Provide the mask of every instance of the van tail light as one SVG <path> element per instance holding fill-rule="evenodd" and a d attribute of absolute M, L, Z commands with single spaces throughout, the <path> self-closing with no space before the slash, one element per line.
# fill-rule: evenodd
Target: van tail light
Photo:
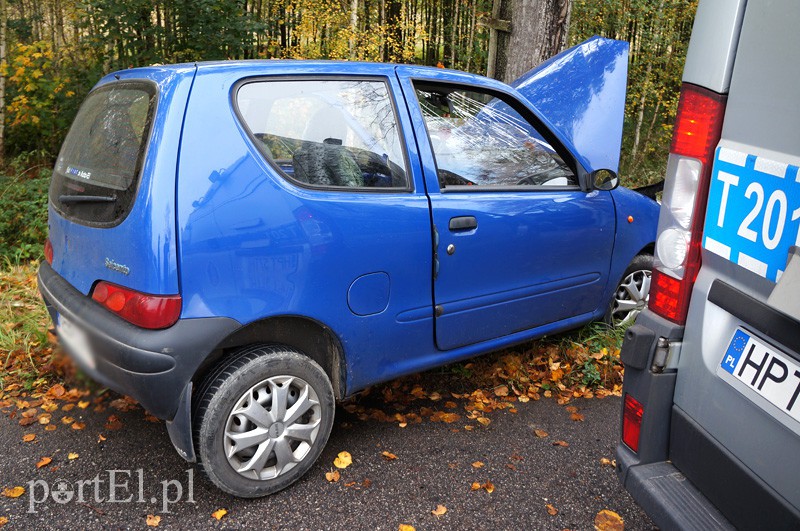
<path fill-rule="evenodd" d="M 622 441 L 632 450 L 638 453 L 643 413 L 644 406 L 630 395 L 626 393 L 624 402 L 623 421 L 623 426 Z"/>
<path fill-rule="evenodd" d="M 701 265 L 701 242 L 714 152 L 719 141 L 727 97 L 691 84 L 683 83 L 669 156 L 656 242 L 655 260 L 648 307 L 657 314 L 681 325 L 685 323 L 691 291 Z"/>
<path fill-rule="evenodd" d="M 92 292 L 92 299 L 125 320 L 139 327 L 150 329 L 161 329 L 170 327 L 177 322 L 181 311 L 181 295 L 151 295 L 142 293 L 110 283 L 101 281 L 96 284 Z"/>
<path fill-rule="evenodd" d="M 44 253 L 45 259 L 48 264 L 52 265 L 53 261 L 53 247 L 49 237 L 45 239 L 44 248 Z"/>

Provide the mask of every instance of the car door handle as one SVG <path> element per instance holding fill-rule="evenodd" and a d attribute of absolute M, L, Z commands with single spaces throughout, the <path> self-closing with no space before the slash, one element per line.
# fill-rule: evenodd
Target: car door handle
<path fill-rule="evenodd" d="M 469 230 L 476 229 L 478 225 L 475 216 L 458 216 L 450 219 L 449 224 L 449 231 L 464 231 Z"/>

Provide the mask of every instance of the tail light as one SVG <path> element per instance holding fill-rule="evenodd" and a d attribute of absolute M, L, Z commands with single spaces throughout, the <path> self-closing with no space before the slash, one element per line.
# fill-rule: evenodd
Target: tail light
<path fill-rule="evenodd" d="M 701 265 L 701 241 L 714 151 L 719 141 L 725 109 L 726 96 L 689 84 L 683 84 L 668 162 L 666 180 L 658 226 L 654 266 L 649 303 L 649 308 L 657 314 L 679 324 L 685 323 L 691 290 Z"/>
<path fill-rule="evenodd" d="M 48 264 L 52 265 L 53 261 L 53 247 L 51 242 L 49 238 L 46 238 L 44 245 L 44 255 L 46 260 Z"/>
<path fill-rule="evenodd" d="M 623 430 L 622 439 L 625 444 L 635 452 L 638 452 L 643 414 L 643 405 L 630 395 L 626 393 L 624 402 L 623 419 Z"/>
<path fill-rule="evenodd" d="M 181 309 L 181 297 L 177 295 L 153 295 L 145 294 L 103 281 L 97 283 L 92 292 L 92 299 L 125 320 L 139 327 L 150 329 L 162 329 L 172 326 L 178 320 Z"/>

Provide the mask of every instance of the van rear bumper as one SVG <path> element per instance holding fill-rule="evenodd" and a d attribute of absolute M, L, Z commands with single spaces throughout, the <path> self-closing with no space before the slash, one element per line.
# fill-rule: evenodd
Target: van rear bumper
<path fill-rule="evenodd" d="M 61 341 L 63 348 L 89 376 L 109 388 L 132 397 L 154 416 L 169 421 L 174 419 L 181 400 L 190 402 L 190 396 L 185 396 L 192 378 L 201 364 L 220 342 L 241 325 L 236 320 L 225 318 L 182 319 L 170 328 L 159 330 L 146 330 L 135 326 L 114 315 L 77 290 L 44 261 L 40 267 L 38 277 L 40 291 L 54 324 L 58 325 L 60 315 L 85 334 L 92 361 L 88 361 L 85 354 L 76 353 L 65 341 Z"/>

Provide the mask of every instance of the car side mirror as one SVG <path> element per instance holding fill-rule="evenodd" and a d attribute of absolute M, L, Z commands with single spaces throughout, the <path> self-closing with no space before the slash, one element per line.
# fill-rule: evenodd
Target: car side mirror
<path fill-rule="evenodd" d="M 598 169 L 591 173 L 592 184 L 594 189 L 605 191 L 609 191 L 615 189 L 619 184 L 619 179 L 617 175 L 614 171 L 606 169 Z"/>

